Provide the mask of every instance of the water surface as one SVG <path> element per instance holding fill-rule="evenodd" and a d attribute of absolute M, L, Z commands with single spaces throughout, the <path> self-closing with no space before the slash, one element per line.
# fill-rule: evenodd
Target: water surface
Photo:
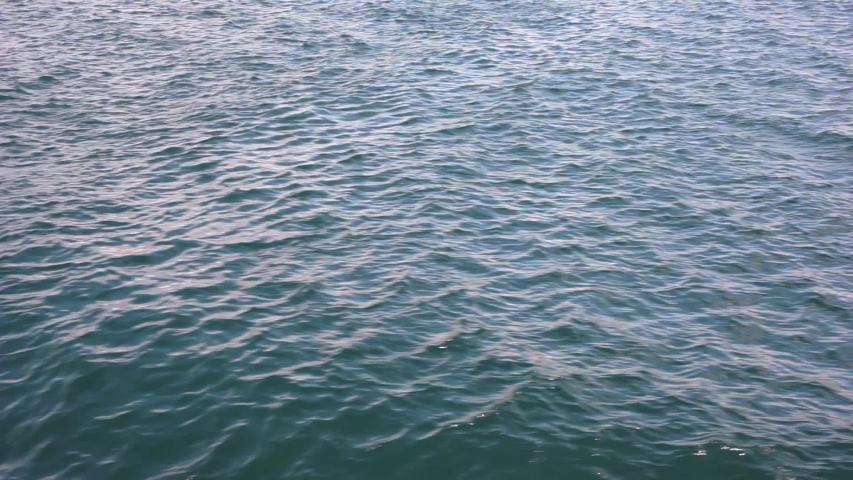
<path fill-rule="evenodd" d="M 0 477 L 7 479 L 715 479 L 853 479 L 853 8 L 849 1 L 517 0 L 77 1 L 4 1 L 0 7 Z"/>

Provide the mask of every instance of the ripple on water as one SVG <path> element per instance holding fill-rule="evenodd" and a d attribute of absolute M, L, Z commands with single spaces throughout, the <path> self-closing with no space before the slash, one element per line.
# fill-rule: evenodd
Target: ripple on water
<path fill-rule="evenodd" d="M 853 469 L 852 212 L 851 11 L 844 2 L 745 1 L 415 2 L 296 1 L 154 2 L 119 6 L 99 0 L 65 4 L 37 0 L 4 4 L 0 64 L 0 474 L 5 478 L 624 478 L 846 478 Z"/>

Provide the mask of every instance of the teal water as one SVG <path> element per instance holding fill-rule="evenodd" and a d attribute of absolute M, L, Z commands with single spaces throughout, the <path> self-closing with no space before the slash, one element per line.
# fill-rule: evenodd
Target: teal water
<path fill-rule="evenodd" d="M 503 0 L 82 1 L 31 0 L 0 3 L 0 478 L 7 479 L 845 479 L 853 479 L 853 5 L 848 1 Z"/>

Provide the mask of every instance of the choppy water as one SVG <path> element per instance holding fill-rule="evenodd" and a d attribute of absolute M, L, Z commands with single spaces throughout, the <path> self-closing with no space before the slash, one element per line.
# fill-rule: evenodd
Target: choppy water
<path fill-rule="evenodd" d="M 537 1 L 61 1 L 31 0 L 0 3 L 0 477 L 7 479 L 323 478 L 328 479 L 851 479 L 853 463 L 853 5 L 848 1 L 751 0 L 698 2 L 665 0 Z"/>

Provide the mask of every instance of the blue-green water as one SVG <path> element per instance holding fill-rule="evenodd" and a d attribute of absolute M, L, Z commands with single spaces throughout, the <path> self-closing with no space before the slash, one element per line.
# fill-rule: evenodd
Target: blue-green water
<path fill-rule="evenodd" d="M 29 0 L 0 3 L 0 475 L 4 479 L 846 479 L 853 479 L 853 5 L 848 1 L 520 0 L 77 1 Z"/>

